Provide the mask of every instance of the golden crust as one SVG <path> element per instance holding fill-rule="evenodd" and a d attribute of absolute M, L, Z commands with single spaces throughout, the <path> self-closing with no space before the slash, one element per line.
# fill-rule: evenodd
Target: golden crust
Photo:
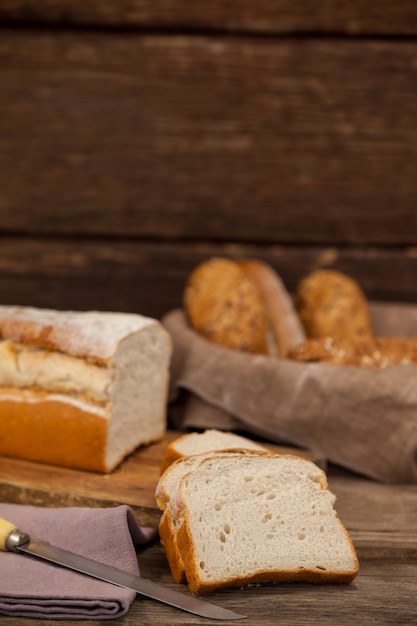
<path fill-rule="evenodd" d="M 240 262 L 240 265 L 247 275 L 255 281 L 259 289 L 269 323 L 276 346 L 277 355 L 282 358 L 286 358 L 291 349 L 306 339 L 305 331 L 298 314 L 294 306 L 293 299 L 279 276 L 271 266 L 255 259 L 247 259 Z M 274 352 L 271 346 L 270 353 Z"/>
<path fill-rule="evenodd" d="M 266 340 L 268 327 L 265 312 L 259 291 L 256 284 L 249 278 L 239 264 L 231 260 L 219 258 L 213 258 L 197 266 L 190 276 L 184 292 L 184 308 L 191 326 L 208 340 L 226 347 L 256 353 L 267 353 L 267 348 Z"/>
<path fill-rule="evenodd" d="M 170 511 L 167 507 L 160 518 L 159 527 L 159 534 L 161 543 L 164 548 L 172 576 L 175 582 L 180 583 L 185 583 L 187 582 L 181 553 L 178 547 L 176 529 L 172 527 L 174 523 Z"/>
<path fill-rule="evenodd" d="M 289 355 L 291 359 L 304 362 L 314 362 L 341 365 L 353 365 L 363 367 L 383 368 L 396 365 L 404 365 L 417 362 L 417 339 L 413 338 L 385 337 L 366 340 L 361 342 L 351 343 L 342 340 L 338 341 L 330 337 L 311 339 L 293 349 Z"/>
<path fill-rule="evenodd" d="M 75 311 L 60 311 L 52 309 L 41 309 L 32 307 L 4 306 L 0 305 L 0 336 L 15 343 L 50 350 L 56 350 L 84 360 L 101 365 L 110 365 L 121 342 L 131 335 L 141 331 L 146 327 L 157 322 L 153 319 L 134 314 L 92 311 L 79 312 Z"/>
<path fill-rule="evenodd" d="M 160 468 L 160 475 L 162 475 L 169 466 L 179 459 L 183 458 L 183 456 L 180 452 L 175 449 L 174 444 L 169 444 L 165 452 Z"/>
<path fill-rule="evenodd" d="M 189 433 L 185 433 L 172 441 L 167 445 L 161 464 L 160 469 L 160 475 L 162 475 L 168 467 L 176 461 L 184 457 L 184 455 L 178 450 L 177 445 L 181 443 L 181 441 L 185 440 L 189 437 Z"/>
<path fill-rule="evenodd" d="M 357 283 L 350 277 L 337 271 L 327 270 L 317 270 L 302 280 L 296 294 L 296 307 L 306 330 L 308 338 L 316 339 L 331 336 L 334 340 L 353 343 L 371 338 L 374 336 L 369 308 L 365 295 Z"/>
<path fill-rule="evenodd" d="M 52 464 L 101 472 L 108 472 L 105 462 L 105 455 L 108 426 L 108 419 L 68 402 L 51 399 L 46 392 L 24 392 L 19 390 L 2 388 L 0 392 L 0 454 Z"/>

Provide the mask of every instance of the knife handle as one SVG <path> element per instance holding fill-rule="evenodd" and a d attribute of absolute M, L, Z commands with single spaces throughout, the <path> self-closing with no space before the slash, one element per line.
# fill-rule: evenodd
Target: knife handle
<path fill-rule="evenodd" d="M 28 535 L 19 530 L 16 525 L 10 522 L 5 519 L 0 517 L 0 551 L 16 551 L 16 548 L 24 544 L 29 543 L 30 539 Z"/>

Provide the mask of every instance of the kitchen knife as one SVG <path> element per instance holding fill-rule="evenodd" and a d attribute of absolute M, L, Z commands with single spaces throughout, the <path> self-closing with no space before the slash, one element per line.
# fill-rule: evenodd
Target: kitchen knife
<path fill-rule="evenodd" d="M 246 618 L 246 616 L 217 606 L 193 596 L 181 593 L 147 579 L 140 577 L 60 548 L 39 540 L 31 539 L 29 535 L 21 531 L 12 523 L 0 517 L 0 551 L 7 551 L 31 555 L 78 572 L 113 584 L 122 587 L 130 589 L 142 595 L 202 617 L 219 620 L 230 620 Z"/>

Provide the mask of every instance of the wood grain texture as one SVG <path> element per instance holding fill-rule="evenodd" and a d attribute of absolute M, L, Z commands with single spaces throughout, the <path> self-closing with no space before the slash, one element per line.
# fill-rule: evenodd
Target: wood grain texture
<path fill-rule="evenodd" d="M 242 623 L 251 626 L 275 626 L 278 622 L 284 626 L 311 626 L 319 624 L 326 626 L 351 626 L 356 623 L 362 626 L 414 624 L 417 614 L 415 601 L 417 590 L 417 534 L 415 522 L 417 495 L 415 488 L 402 484 L 391 485 L 381 484 L 333 467 L 329 469 L 329 483 L 336 496 L 336 510 L 346 525 L 356 545 L 361 567 L 359 575 L 351 585 L 310 585 L 301 583 L 257 586 L 214 593 L 205 599 L 248 616 Z M 147 599 L 138 597 L 133 603 L 127 615 L 114 622 L 124 626 L 140 624 L 145 626 L 186 625 L 203 625 L 208 623 L 206 619 L 193 616 Z M 184 586 L 173 583 L 163 549 L 159 543 L 138 554 L 142 575 L 185 593 Z M 2 616 L 2 624 L 28 626 L 33 621 Z M 64 622 L 45 620 L 35 620 L 43 626 L 62 626 Z M 78 625 L 87 626 L 92 622 L 84 620 Z"/>
<path fill-rule="evenodd" d="M 0 108 L 0 230 L 5 233 L 80 235 L 260 242 L 265 243 L 414 245 L 417 235 L 415 164 L 417 160 L 417 46 L 412 42 L 299 39 L 264 40 L 245 38 L 98 33 L 3 31 L 0 46 L 0 78 L 2 86 Z"/>
<path fill-rule="evenodd" d="M 184 287 L 189 274 L 197 264 L 213 256 L 223 256 L 234 259 L 251 257 L 260 258 L 272 265 L 282 278 L 290 291 L 294 292 L 300 280 L 311 271 L 318 268 L 339 269 L 358 280 L 370 300 L 417 303 L 415 280 L 417 273 L 417 254 L 415 249 L 397 250 L 374 248 L 353 249 L 313 246 L 272 246 L 204 244 L 185 242 L 156 242 L 143 241 L 36 238 L 8 237 L 0 241 L 0 299 L 3 304 L 82 310 L 116 310 L 139 313 L 159 318 L 172 309 L 181 306 Z"/>
<path fill-rule="evenodd" d="M 165 449 L 169 441 L 177 437 L 179 433 L 169 432 L 163 440 L 154 444 L 140 448 L 126 459 L 115 471 L 108 475 L 65 468 L 13 458 L 0 457 L 0 493 L 2 501 L 51 507 L 86 506 L 91 508 L 114 506 L 120 503 L 130 505 L 141 525 L 158 527 L 160 513 L 156 506 L 154 493 L 160 474 L 159 470 Z"/>
<path fill-rule="evenodd" d="M 388 34 L 403 35 L 417 34 L 417 8 L 414 0 L 402 0 L 394 3 L 389 0 L 327 0 L 320 2 L 313 0 L 212 0 L 208 3 L 203 0 L 127 0 L 59 0 L 2 0 L 0 7 L 0 20 L 14 23 L 47 23 L 57 25 L 79 25 L 117 27 L 132 27 L 207 30 L 225 30 L 230 32 L 283 33 L 293 32 L 344 33 L 351 35 Z"/>
<path fill-rule="evenodd" d="M 314 626 L 318 624 L 326 626 L 351 626 L 356 623 L 362 626 L 395 626 L 415 623 L 416 568 L 412 562 L 408 564 L 399 556 L 388 555 L 362 561 L 362 571 L 353 586 L 322 587 L 303 584 L 267 586 L 212 594 L 206 599 L 218 605 L 248 615 L 247 619 L 237 622 L 250 626 L 278 626 Z M 199 626 L 218 623 L 199 618 L 146 599 L 138 597 L 133 603 L 127 615 L 112 622 L 117 626 L 184 626 L 188 625 Z M 156 546 L 138 556 L 143 576 L 151 576 L 160 583 L 168 585 L 177 590 L 184 592 L 184 588 L 171 582 L 162 548 Z M 26 626 L 35 625 L 33 621 L 2 616 L 2 623 L 6 626 Z M 62 626 L 64 622 L 36 619 L 36 625 L 45 626 Z M 91 621 L 77 621 L 77 626 L 91 626 Z"/>

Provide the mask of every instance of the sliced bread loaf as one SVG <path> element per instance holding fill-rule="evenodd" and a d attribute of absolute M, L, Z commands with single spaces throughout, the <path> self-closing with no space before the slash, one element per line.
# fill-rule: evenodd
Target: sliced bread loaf
<path fill-rule="evenodd" d="M 303 581 L 322 583 L 335 582 L 351 582 L 358 572 L 359 564 L 350 536 L 334 510 L 335 496 L 329 491 L 325 474 L 311 462 L 294 456 L 236 454 L 232 455 L 217 455 L 207 458 L 183 476 L 177 488 L 171 495 L 168 506 L 163 516 L 176 531 L 176 549 L 190 589 L 194 593 L 205 593 L 226 587 L 241 586 L 256 582 Z"/>

